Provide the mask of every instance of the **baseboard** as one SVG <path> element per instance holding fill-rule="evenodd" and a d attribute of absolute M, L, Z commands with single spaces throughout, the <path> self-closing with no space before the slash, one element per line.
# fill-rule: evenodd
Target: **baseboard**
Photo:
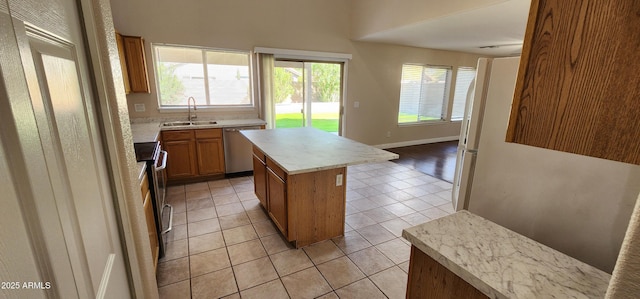
<path fill-rule="evenodd" d="M 433 138 L 427 139 L 415 140 L 393 143 L 382 144 L 376 145 L 372 145 L 377 148 L 384 149 L 400 147 L 411 146 L 416 145 L 433 143 L 450 141 L 459 140 L 459 136 L 455 135 L 457 136 L 450 136 Z"/>

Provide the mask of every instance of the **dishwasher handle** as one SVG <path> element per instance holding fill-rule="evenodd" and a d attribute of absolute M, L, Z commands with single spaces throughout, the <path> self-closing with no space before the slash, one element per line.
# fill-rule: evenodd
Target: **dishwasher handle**
<path fill-rule="evenodd" d="M 258 126 L 255 126 L 251 127 L 243 127 L 229 128 L 225 128 L 224 131 L 227 132 L 237 132 L 245 130 L 258 130 L 262 129 L 262 128 Z"/>

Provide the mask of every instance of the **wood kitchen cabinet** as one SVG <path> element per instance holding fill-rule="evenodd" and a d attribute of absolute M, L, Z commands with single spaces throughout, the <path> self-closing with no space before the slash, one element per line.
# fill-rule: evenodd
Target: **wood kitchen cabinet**
<path fill-rule="evenodd" d="M 564 1 L 532 0 L 506 140 L 512 142 L 640 165 L 640 80 L 637 72 L 640 67 L 640 22 L 640 2 L 624 0 L 576 0 Z"/>
<path fill-rule="evenodd" d="M 116 33 L 116 39 L 119 57 L 120 59 L 120 64 L 123 77 L 123 81 L 125 89 L 125 93 L 127 94 L 131 93 L 130 82 L 129 84 L 129 79 L 125 57 L 126 57 L 124 50 L 124 44 L 122 35 L 117 32 Z"/>
<path fill-rule="evenodd" d="M 303 173 L 289 174 L 268 157 L 254 145 L 253 151 L 254 171 L 254 186 L 257 196 L 273 221 L 286 239 L 291 242 L 298 248 L 342 235 L 344 231 L 345 209 L 345 192 L 344 181 L 346 177 L 346 168 L 342 167 Z"/>
<path fill-rule="evenodd" d="M 269 197 L 268 206 L 268 212 L 273 221 L 283 234 L 288 237 L 288 219 L 287 214 L 288 210 L 287 203 L 287 197 L 286 175 L 282 177 L 275 173 L 279 170 L 274 170 L 278 166 L 272 165 L 267 165 L 268 199 Z"/>
<path fill-rule="evenodd" d="M 167 171 L 167 176 L 169 183 L 184 182 L 206 179 L 217 176 L 224 175 L 224 148 L 222 136 L 222 129 L 213 129 L 177 130 L 169 131 L 162 131 L 163 147 L 168 152 Z"/>
<path fill-rule="evenodd" d="M 196 153 L 198 169 L 198 174 L 202 175 L 219 174 L 224 173 L 225 169 L 224 162 L 224 150 L 222 138 L 222 129 L 202 129 L 200 130 L 195 130 L 196 144 Z"/>
<path fill-rule="evenodd" d="M 156 222 L 154 213 L 153 209 L 153 205 L 151 196 L 147 174 L 145 173 L 141 181 L 140 185 L 141 193 L 143 201 L 143 208 L 145 216 L 147 227 L 150 244 L 150 250 L 151 250 L 154 267 L 154 269 L 157 269 L 157 265 L 159 252 L 159 241 L 156 228 Z"/>
<path fill-rule="evenodd" d="M 144 38 L 137 36 L 127 36 L 116 33 L 116 37 L 122 70 L 126 93 L 150 93 L 145 53 Z"/>
<path fill-rule="evenodd" d="M 262 206 L 266 209 L 268 208 L 267 195 L 267 172 L 265 156 L 261 151 L 254 147 L 253 148 L 253 164 L 254 186 L 254 191 Z"/>
<path fill-rule="evenodd" d="M 167 165 L 167 177 L 169 181 L 173 180 L 193 177 L 197 175 L 195 136 L 194 130 L 179 130 L 177 131 L 163 131 L 162 134 L 163 144 L 164 150 L 168 152 Z"/>

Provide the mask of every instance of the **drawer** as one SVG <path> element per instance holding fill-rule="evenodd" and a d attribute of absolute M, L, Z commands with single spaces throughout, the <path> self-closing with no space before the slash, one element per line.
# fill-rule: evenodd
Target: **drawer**
<path fill-rule="evenodd" d="M 253 146 L 253 154 L 260 160 L 264 163 L 266 163 L 266 158 L 265 154 L 261 151 L 255 146 Z"/>
<path fill-rule="evenodd" d="M 163 131 L 162 133 L 162 137 L 163 141 L 173 141 L 186 140 L 190 140 L 194 139 L 194 134 L 193 130 L 177 130 L 175 131 Z"/>
<path fill-rule="evenodd" d="M 147 174 L 145 173 L 141 181 L 140 186 L 142 198 L 144 200 L 146 195 L 149 190 L 149 183 Z"/>
<path fill-rule="evenodd" d="M 275 162 L 267 157 L 266 159 L 266 163 L 267 167 L 273 171 L 273 173 L 280 177 L 283 181 L 287 181 L 287 176 L 285 171 L 277 165 L 276 164 Z"/>
<path fill-rule="evenodd" d="M 195 135 L 196 139 L 207 138 L 222 138 L 222 129 L 198 129 L 196 130 L 195 131 Z"/>

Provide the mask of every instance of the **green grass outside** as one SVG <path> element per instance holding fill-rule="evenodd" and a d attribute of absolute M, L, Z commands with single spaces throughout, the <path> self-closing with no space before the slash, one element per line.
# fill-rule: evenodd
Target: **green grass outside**
<path fill-rule="evenodd" d="M 417 114 L 410 114 L 400 113 L 398 117 L 398 123 L 404 123 L 417 122 L 418 116 Z"/>
<path fill-rule="evenodd" d="M 338 113 L 318 113 L 312 115 L 312 127 L 328 132 L 337 132 L 339 127 L 338 118 Z M 300 113 L 292 113 L 288 114 L 276 114 L 276 128 L 287 128 L 302 127 L 303 123 L 302 114 Z"/>
<path fill-rule="evenodd" d="M 417 114 L 413 114 L 399 113 L 398 119 L 398 123 L 414 123 L 418 122 L 418 116 Z M 424 117 L 419 121 L 425 121 L 440 120 L 437 118 L 424 118 Z"/>

